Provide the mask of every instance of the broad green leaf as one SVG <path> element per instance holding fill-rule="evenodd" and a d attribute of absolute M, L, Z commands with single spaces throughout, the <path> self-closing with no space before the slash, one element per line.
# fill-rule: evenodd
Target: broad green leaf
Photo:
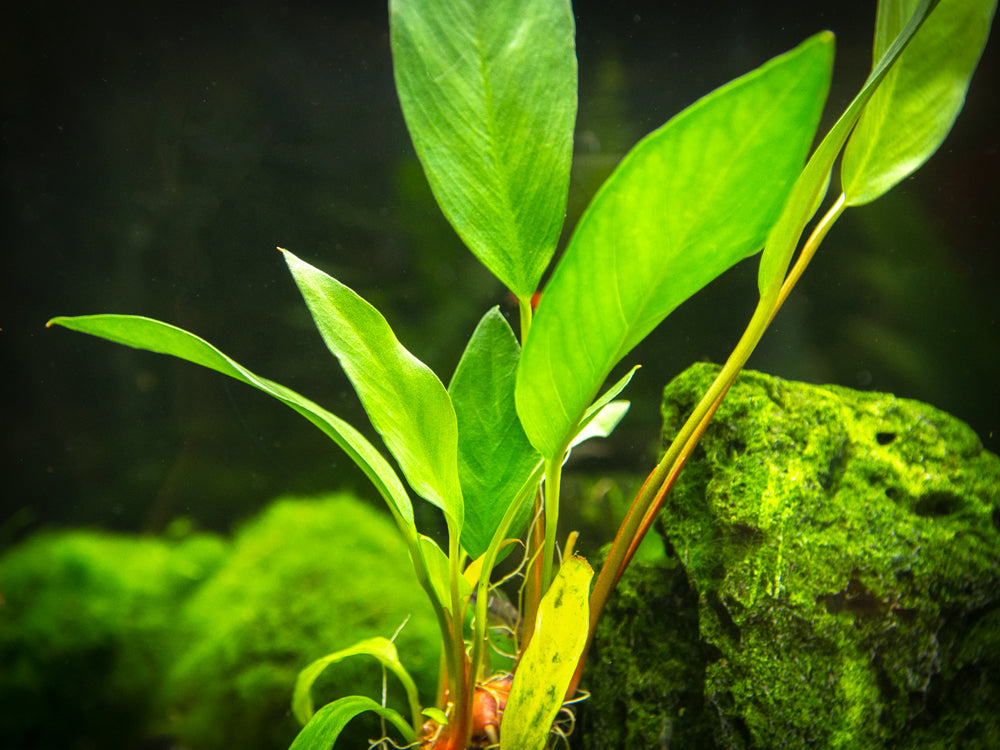
<path fill-rule="evenodd" d="M 806 226 L 820 205 L 829 183 L 832 168 L 846 141 L 866 105 L 886 75 L 926 18 L 941 0 L 921 0 L 910 20 L 879 61 L 863 87 L 818 146 L 796 181 L 778 220 L 770 232 L 761 258 L 758 274 L 758 285 L 761 297 L 776 298 L 785 277 L 788 265 Z"/>
<path fill-rule="evenodd" d="M 552 723 L 560 709 L 586 642 L 589 624 L 589 585 L 593 572 L 585 559 L 574 556 L 564 562 L 540 603 L 533 635 L 522 655 L 504 712 L 501 733 L 501 750 L 542 750 L 546 745 Z"/>
<path fill-rule="evenodd" d="M 48 322 L 47 326 L 56 325 L 136 348 L 173 356 L 204 366 L 252 386 L 272 396 L 305 417 L 339 445 L 362 470 L 384 498 L 407 537 L 414 538 L 416 534 L 412 507 L 406 491 L 394 470 L 374 446 L 352 426 L 288 388 L 254 374 L 202 339 L 180 328 L 149 318 L 126 315 L 92 315 L 75 317 L 57 317 Z"/>
<path fill-rule="evenodd" d="M 391 43 L 396 84 L 407 126 L 435 197 L 449 221 L 472 252 L 518 297 L 526 301 L 535 290 L 554 252 L 564 218 L 568 189 L 576 108 L 577 75 L 572 11 L 568 0 L 390 0 Z"/>
<path fill-rule="evenodd" d="M 738 261 L 759 250 L 806 158 L 827 92 L 832 62 L 832 36 L 821 34 L 703 98 L 638 143 L 612 174 L 583 216 L 542 297 L 521 356 L 516 393 L 517 410 L 531 443 L 551 461 L 563 451 L 584 413 L 613 367 L 677 306 Z"/>
<path fill-rule="evenodd" d="M 416 740 L 415 733 L 398 712 L 382 706 L 366 696 L 348 696 L 328 704 L 318 711 L 296 737 L 289 750 L 330 750 L 348 722 L 365 711 L 372 711 L 391 722 L 402 735 L 405 742 L 410 743 Z"/>
<path fill-rule="evenodd" d="M 879 197 L 919 168 L 940 146 L 961 110 L 970 81 L 986 43 L 997 4 L 996 0 L 942 0 L 889 72 L 867 105 L 851 136 L 844 153 L 841 172 L 843 188 L 849 205 L 861 205 Z M 918 0 L 884 0 L 879 3 L 872 65 L 882 57 L 912 15 Z"/>
<path fill-rule="evenodd" d="M 457 465 L 457 421 L 450 397 L 437 376 L 399 343 L 386 320 L 375 308 L 346 286 L 287 251 L 282 252 L 327 347 L 337 358 L 350 379 L 374 427 L 380 434 L 414 490 L 447 513 L 460 527 L 463 519 L 463 505 Z"/>
<path fill-rule="evenodd" d="M 318 659 L 300 671 L 293 692 L 292 709 L 297 719 L 305 726 L 314 715 L 314 709 L 311 691 L 313 685 L 321 673 L 329 666 L 351 657 L 360 656 L 368 656 L 374 658 L 398 677 L 402 683 L 407 695 L 414 724 L 418 724 L 421 713 L 417 688 L 412 678 L 400 662 L 397 649 L 391 640 L 381 637 L 375 637 L 361 641 L 350 647 Z"/>
<path fill-rule="evenodd" d="M 448 386 L 457 416 L 459 440 L 459 472 L 464 500 L 465 520 L 461 538 L 463 546 L 471 557 L 478 558 L 486 549 L 509 504 L 542 459 L 528 441 L 518 418 L 514 401 L 514 389 L 520 348 L 513 332 L 498 308 L 494 307 L 480 320 Z"/>

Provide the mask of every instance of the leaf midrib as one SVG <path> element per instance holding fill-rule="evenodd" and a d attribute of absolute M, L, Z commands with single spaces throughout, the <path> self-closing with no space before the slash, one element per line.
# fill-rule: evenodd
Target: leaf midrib
<path fill-rule="evenodd" d="M 488 151 L 492 172 L 501 178 L 497 187 L 503 192 L 499 195 L 502 212 L 500 215 L 505 219 L 502 234 L 511 238 L 514 248 L 521 248 L 524 244 L 520 226 L 517 220 L 511 199 L 511 180 L 510 175 L 498 153 L 498 145 L 497 120 L 490 74 L 490 62 L 486 53 L 488 45 L 484 40 L 485 26 L 481 19 L 483 14 L 474 14 L 476 19 L 474 41 L 478 62 L 478 68 L 483 96 L 485 127 L 488 134 Z M 494 250 L 503 256 L 505 266 L 510 267 L 519 287 L 524 281 L 524 269 L 519 269 L 516 260 L 524 254 L 515 249 L 509 249 L 502 244 L 494 245 Z"/>

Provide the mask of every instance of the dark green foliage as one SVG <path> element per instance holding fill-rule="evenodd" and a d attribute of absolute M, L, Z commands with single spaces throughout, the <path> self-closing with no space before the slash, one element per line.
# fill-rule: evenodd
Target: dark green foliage
<path fill-rule="evenodd" d="M 197 535 L 174 542 L 148 538 L 131 538 L 89 531 L 43 533 L 5 554 L 0 564 L 0 747 L 27 750 L 31 748 L 124 748 L 141 738 L 168 654 L 177 646 L 174 628 L 182 598 L 215 569 L 225 552 L 225 545 L 219 538 Z"/>
<path fill-rule="evenodd" d="M 290 711 L 292 688 L 299 671 L 315 659 L 375 635 L 390 637 L 409 615 L 410 619 L 396 640 L 404 664 L 414 676 L 426 700 L 434 692 L 439 638 L 430 608 L 414 581 L 405 547 L 390 520 L 348 495 L 313 501 L 281 499 L 239 531 L 226 564 L 186 604 L 179 625 L 190 641 L 167 677 L 165 714 L 172 720 L 165 730 L 197 750 L 238 747 L 242 749 L 287 747 L 299 728 Z M 314 691 L 317 706 L 348 694 L 381 696 L 381 669 L 374 660 L 360 658 L 329 668 Z M 376 723 L 359 718 L 345 731 L 345 747 L 360 746 L 368 736 L 380 734 Z M 405 709 L 405 704 L 390 674 L 390 705 Z"/>
<path fill-rule="evenodd" d="M 661 747 L 666 730 L 691 711 L 699 712 L 713 739 L 692 746 L 721 748 L 808 747 L 989 748 L 1000 745 L 1000 721 L 994 715 L 1000 688 L 1000 573 L 1000 458 L 985 451 L 969 427 L 930 406 L 886 395 L 806 385 L 748 372 L 740 376 L 665 505 L 659 520 L 676 562 L 686 573 L 692 592 L 686 599 L 672 594 L 685 588 L 672 574 L 639 568 L 606 616 L 589 680 L 593 690 L 624 682 L 628 711 L 594 701 L 588 725 L 629 740 L 629 747 Z M 697 364 L 669 384 L 664 396 L 665 438 L 669 438 L 718 370 Z M 629 660 L 648 641 L 691 662 L 685 674 L 648 667 L 656 657 Z M 651 607 L 635 610 L 631 587 L 650 587 L 645 592 Z M 607 747 L 587 733 L 585 747 Z M 697 686 L 699 664 L 705 666 L 701 687 Z M 683 635 L 693 617 L 698 628 Z"/>

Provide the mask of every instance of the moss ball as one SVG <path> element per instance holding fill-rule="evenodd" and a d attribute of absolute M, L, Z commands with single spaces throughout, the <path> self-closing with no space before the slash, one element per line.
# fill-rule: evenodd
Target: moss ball
<path fill-rule="evenodd" d="M 12 748 L 116 748 L 133 746 L 145 733 L 169 654 L 177 648 L 175 625 L 182 599 L 215 570 L 225 552 L 226 544 L 216 536 L 196 535 L 174 541 L 117 535 L 92 531 L 43 532 L 7 552 L 0 560 L 0 746 Z"/>
<path fill-rule="evenodd" d="M 433 697 L 440 650 L 440 637 L 432 611 L 416 581 L 402 537 L 387 515 L 346 494 L 319 499 L 280 499 L 242 528 L 234 539 L 232 553 L 221 570 L 186 603 L 179 626 L 188 642 L 168 674 L 166 692 L 167 733 L 200 750 L 219 748 L 287 748 L 299 728 L 290 711 L 291 692 L 298 672 L 316 659 L 372 636 L 390 637 L 403 625 L 395 641 L 402 662 L 416 680 L 426 701 Z M 383 684 L 381 667 L 372 658 L 356 657 L 329 669 L 313 691 L 316 707 L 344 695 L 361 694 L 380 699 Z M 350 724 L 341 747 L 353 747 L 380 733 L 377 723 L 359 718 Z M 388 675 L 389 704 L 403 710 L 406 705 L 394 677 Z"/>

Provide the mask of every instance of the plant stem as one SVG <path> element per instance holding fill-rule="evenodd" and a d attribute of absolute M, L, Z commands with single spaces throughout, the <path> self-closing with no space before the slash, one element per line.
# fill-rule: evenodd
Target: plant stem
<path fill-rule="evenodd" d="M 558 517 L 562 462 L 561 454 L 554 459 L 546 460 L 544 486 L 544 505 L 545 535 L 544 548 L 542 552 L 542 578 L 541 592 L 542 596 L 548 590 L 552 577 Z"/>
<path fill-rule="evenodd" d="M 456 672 L 456 667 L 452 650 L 449 646 L 453 639 L 452 632 L 452 625 L 445 611 L 431 582 L 426 563 L 420 548 L 420 542 L 414 527 L 406 523 L 399 514 L 394 504 L 388 503 L 389 508 L 406 543 L 418 583 L 424 591 L 433 608 L 445 647 L 443 650 L 444 672 L 450 679 Z M 422 721 L 417 721 L 414 725 L 414 731 L 419 734 Z"/>
<path fill-rule="evenodd" d="M 847 205 L 843 193 L 815 227 L 779 290 L 761 297 L 750 321 L 738 343 L 708 390 L 703 396 L 639 491 L 620 527 L 599 574 L 591 596 L 590 627 L 587 643 L 570 686 L 569 696 L 575 692 L 600 615 L 610 595 L 642 540 L 663 500 L 724 397 L 749 358 L 763 334 L 814 255 L 819 245 Z"/>
<path fill-rule="evenodd" d="M 673 485 L 681 470 L 690 456 L 732 384 L 731 380 L 722 392 L 718 395 L 685 444 L 674 463 L 672 468 L 658 490 L 650 506 L 643 516 L 641 523 L 635 535 L 632 539 L 614 580 L 614 586 L 619 582 L 621 576 L 633 557 L 654 520 L 665 496 Z"/>
<path fill-rule="evenodd" d="M 482 663 L 485 658 L 487 642 L 486 636 L 488 603 L 492 571 L 511 526 L 529 497 L 535 495 L 541 472 L 540 467 L 529 478 L 508 507 L 483 558 L 478 582 L 472 646 L 471 670 L 473 685 L 482 672 Z"/>
<path fill-rule="evenodd" d="M 783 283 L 772 314 L 772 319 L 784 302 L 799 279 L 829 230 L 847 207 L 845 194 L 842 193 L 815 227 Z"/>
<path fill-rule="evenodd" d="M 533 312 L 530 295 L 527 299 L 518 298 L 520 322 L 520 337 L 522 348 L 527 339 L 531 324 Z"/>
<path fill-rule="evenodd" d="M 519 603 L 521 612 L 522 630 L 520 646 L 521 653 L 533 635 L 534 624 L 541 597 L 542 581 L 539 553 L 544 549 L 545 523 L 542 492 L 540 488 L 535 493 L 533 520 L 528 533 L 526 554 L 528 562 L 525 574 L 524 595 Z"/>
<path fill-rule="evenodd" d="M 448 517 L 449 544 L 451 616 L 451 645 L 453 667 L 450 679 L 450 693 L 455 706 L 451 738 L 461 738 L 463 748 L 467 745 L 471 732 L 472 685 L 466 660 L 464 638 L 464 609 L 462 605 L 459 581 L 462 574 L 461 567 L 462 555 L 460 547 L 460 529 Z"/>

